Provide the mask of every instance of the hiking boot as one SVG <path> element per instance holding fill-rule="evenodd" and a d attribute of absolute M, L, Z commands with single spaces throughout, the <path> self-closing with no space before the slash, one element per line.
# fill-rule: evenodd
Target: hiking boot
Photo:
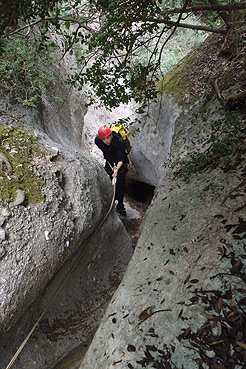
<path fill-rule="evenodd" d="M 126 215 L 126 211 L 123 203 L 118 203 L 116 207 L 116 209 L 118 212 L 120 214 L 125 216 Z"/>

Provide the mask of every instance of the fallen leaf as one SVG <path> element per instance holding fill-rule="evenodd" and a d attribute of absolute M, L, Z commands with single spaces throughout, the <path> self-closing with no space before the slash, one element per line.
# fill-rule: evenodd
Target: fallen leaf
<path fill-rule="evenodd" d="M 184 333 L 183 336 L 185 337 L 190 333 L 191 329 L 192 328 L 187 328 Z"/>
<path fill-rule="evenodd" d="M 117 361 L 112 364 L 113 366 L 117 365 L 117 364 L 122 362 L 122 360 L 118 360 L 120 361 Z"/>
<path fill-rule="evenodd" d="M 218 341 L 210 342 L 209 345 L 215 345 L 221 343 L 225 342 L 223 341 L 225 340 L 220 340 Z"/>
<path fill-rule="evenodd" d="M 241 269 L 242 263 L 240 259 L 236 261 L 231 269 L 231 273 L 234 274 L 235 274 L 239 271 L 240 267 Z"/>
<path fill-rule="evenodd" d="M 214 316 L 206 313 L 202 313 L 203 316 L 209 320 L 213 320 L 216 318 Z"/>
<path fill-rule="evenodd" d="M 223 255 L 224 251 L 222 247 L 220 246 L 219 245 L 218 250 L 219 250 L 221 255 Z"/>
<path fill-rule="evenodd" d="M 194 279 L 190 280 L 190 283 L 198 283 L 200 281 L 197 279 Z"/>
<path fill-rule="evenodd" d="M 203 360 L 199 358 L 197 358 L 193 360 L 198 364 L 201 365 L 203 364 Z"/>
<path fill-rule="evenodd" d="M 140 320 L 144 320 L 146 319 L 153 314 L 153 309 L 156 307 L 154 306 L 150 306 L 148 307 L 140 313 L 138 317 Z"/>
<path fill-rule="evenodd" d="M 150 351 L 157 351 L 157 350 L 156 346 L 152 345 L 146 345 L 146 349 Z"/>
<path fill-rule="evenodd" d="M 217 322 L 218 336 L 221 336 L 222 330 L 221 324 L 218 320 Z"/>
<path fill-rule="evenodd" d="M 239 235 L 233 234 L 232 233 L 232 237 L 237 240 L 241 240 L 242 239 Z"/>
<path fill-rule="evenodd" d="M 181 311 L 179 313 L 178 318 L 180 318 L 182 316 L 183 310 L 182 308 Z"/>
<path fill-rule="evenodd" d="M 223 304 L 223 299 L 221 298 L 220 297 L 218 301 L 218 305 L 219 313 L 221 311 Z"/>
<path fill-rule="evenodd" d="M 246 289 L 237 289 L 238 292 L 242 293 L 246 293 Z"/>
<path fill-rule="evenodd" d="M 151 360 L 152 358 L 153 360 L 153 358 L 151 354 L 147 349 L 144 353 L 146 357 L 147 358 Z"/>
<path fill-rule="evenodd" d="M 196 302 L 199 298 L 198 296 L 196 296 L 192 297 L 191 299 L 189 299 L 192 303 Z"/>
<path fill-rule="evenodd" d="M 241 341 L 236 341 L 237 345 L 241 347 L 246 350 L 246 343 L 240 342 Z"/>
<path fill-rule="evenodd" d="M 238 303 L 238 305 L 246 305 L 246 297 L 245 297 L 241 299 Z"/>
<path fill-rule="evenodd" d="M 134 346 L 130 344 L 129 344 L 127 348 L 127 351 L 131 352 L 135 352 L 136 350 L 135 346 Z"/>
<path fill-rule="evenodd" d="M 184 282 L 185 285 L 189 280 L 190 276 L 190 273 L 186 278 Z"/>

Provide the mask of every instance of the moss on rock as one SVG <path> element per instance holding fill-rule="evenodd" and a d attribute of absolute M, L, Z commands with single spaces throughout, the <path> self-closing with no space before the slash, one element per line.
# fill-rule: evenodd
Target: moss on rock
<path fill-rule="evenodd" d="M 180 104 L 183 102 L 183 99 L 187 90 L 190 91 L 191 89 L 191 84 L 187 76 L 187 72 L 191 69 L 194 62 L 194 53 L 191 53 L 184 58 L 176 67 L 176 68 L 167 74 L 165 76 L 158 86 L 158 90 L 162 93 L 169 94 L 173 95 L 175 101 Z"/>
<path fill-rule="evenodd" d="M 24 191 L 27 197 L 30 202 L 39 202 L 44 201 L 44 197 L 42 193 L 42 188 L 44 184 L 43 180 L 36 175 L 35 171 L 34 160 L 37 159 L 43 155 L 42 149 L 32 134 L 22 127 L 9 127 L 5 126 L 0 123 L 0 135 L 1 153 L 5 155 L 11 167 L 11 171 L 3 164 L 3 170 L 0 174 L 0 199 L 4 202 L 10 202 L 15 200 L 17 190 L 19 189 Z"/>

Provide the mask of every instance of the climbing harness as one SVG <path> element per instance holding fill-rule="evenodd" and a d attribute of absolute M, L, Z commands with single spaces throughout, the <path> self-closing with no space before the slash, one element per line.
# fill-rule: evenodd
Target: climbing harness
<path fill-rule="evenodd" d="M 15 354 L 7 366 L 6 369 L 10 369 L 14 363 L 32 334 L 43 317 L 58 294 L 67 280 L 68 278 L 74 270 L 81 259 L 87 250 L 90 243 L 104 223 L 109 215 L 112 209 L 114 202 L 115 198 L 116 184 L 116 178 L 113 178 L 112 182 L 113 186 L 113 196 L 110 207 L 108 211 L 103 219 L 95 231 L 93 232 L 88 241 L 87 244 L 78 257 L 72 265 L 68 272 L 56 290 L 51 298 L 40 316 L 22 343 L 19 347 Z"/>

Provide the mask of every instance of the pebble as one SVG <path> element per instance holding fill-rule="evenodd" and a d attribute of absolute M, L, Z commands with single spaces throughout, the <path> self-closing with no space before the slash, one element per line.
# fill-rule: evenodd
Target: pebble
<path fill-rule="evenodd" d="M 9 208 L 12 208 L 16 206 L 20 205 L 24 202 L 25 198 L 25 194 L 24 191 L 20 190 L 17 190 L 16 193 L 16 197 L 15 201 L 14 201 L 9 204 Z"/>
<path fill-rule="evenodd" d="M 6 234 L 4 229 L 0 227 L 0 241 L 1 241 L 5 240 Z"/>
<path fill-rule="evenodd" d="M 0 216 L 0 228 L 4 223 L 5 221 L 5 217 L 4 216 Z"/>
<path fill-rule="evenodd" d="M 49 235 L 49 231 L 44 231 L 45 237 L 45 238 L 47 241 L 50 240 Z"/>

